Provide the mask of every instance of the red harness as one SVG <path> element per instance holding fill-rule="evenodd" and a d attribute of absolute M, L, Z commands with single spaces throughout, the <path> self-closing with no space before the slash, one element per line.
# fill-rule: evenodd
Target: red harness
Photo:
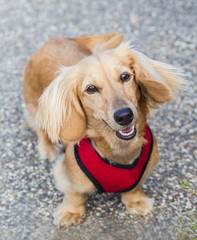
<path fill-rule="evenodd" d="M 78 145 L 76 144 L 74 148 L 75 152 L 75 156 L 78 164 L 82 170 L 99 191 L 100 192 L 123 192 L 128 191 L 132 189 L 137 186 L 142 177 L 147 165 L 150 158 L 153 146 L 153 139 L 152 134 L 150 128 L 146 124 L 144 138 L 148 141 L 143 145 L 140 156 L 130 165 L 125 165 L 113 163 L 109 162 L 109 160 L 101 158 L 97 152 L 93 148 L 91 144 L 91 140 L 88 138 L 83 138 Z"/>

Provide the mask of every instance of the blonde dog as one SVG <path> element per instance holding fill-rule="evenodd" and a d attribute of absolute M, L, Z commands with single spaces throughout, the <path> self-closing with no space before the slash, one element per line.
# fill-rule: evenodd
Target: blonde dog
<path fill-rule="evenodd" d="M 141 53 L 133 49 L 123 40 L 123 36 L 118 33 L 102 36 L 81 37 L 73 39 L 54 39 L 48 42 L 32 56 L 25 69 L 23 86 L 26 105 L 28 112 L 28 121 L 35 130 L 38 136 L 38 147 L 41 157 L 47 158 L 51 161 L 58 156 L 57 144 L 60 142 L 64 144 L 66 151 L 64 155 L 55 166 L 54 173 L 57 189 L 66 195 L 54 215 L 56 226 L 67 226 L 78 223 L 85 211 L 85 204 L 88 193 L 98 190 L 102 192 L 121 192 L 121 198 L 129 213 L 144 215 L 148 214 L 153 208 L 154 200 L 145 196 L 140 187 L 158 161 L 158 150 L 155 138 L 147 124 L 147 116 L 159 105 L 172 100 L 177 90 L 181 89 L 184 80 L 179 72 L 172 66 L 152 60 Z"/>

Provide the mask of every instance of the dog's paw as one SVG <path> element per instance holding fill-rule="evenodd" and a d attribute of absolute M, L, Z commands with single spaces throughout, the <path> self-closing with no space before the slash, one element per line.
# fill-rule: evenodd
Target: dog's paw
<path fill-rule="evenodd" d="M 84 211 L 79 212 L 77 213 L 73 213 L 67 210 L 68 209 L 62 209 L 64 208 L 60 205 L 56 210 L 54 214 L 54 223 L 58 228 L 63 227 L 68 227 L 72 225 L 73 224 L 75 225 L 80 223 L 81 218 L 84 212 Z"/>
<path fill-rule="evenodd" d="M 154 199 L 152 198 L 145 197 L 145 198 L 140 200 L 137 202 L 131 202 L 127 205 L 126 206 L 127 211 L 132 214 L 136 214 L 144 216 L 148 214 L 152 211 L 154 203 Z"/>

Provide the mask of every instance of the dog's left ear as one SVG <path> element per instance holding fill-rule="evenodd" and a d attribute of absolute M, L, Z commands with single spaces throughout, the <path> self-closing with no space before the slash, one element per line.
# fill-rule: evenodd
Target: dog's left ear
<path fill-rule="evenodd" d="M 182 89 L 185 82 L 186 81 L 182 78 L 183 74 L 177 71 L 177 68 L 167 64 L 160 62 L 152 60 L 141 53 L 135 50 L 131 50 L 132 54 L 132 67 L 134 68 L 136 80 L 142 90 L 143 94 L 151 100 L 153 104 L 151 105 L 160 104 L 172 100 L 177 90 Z"/>

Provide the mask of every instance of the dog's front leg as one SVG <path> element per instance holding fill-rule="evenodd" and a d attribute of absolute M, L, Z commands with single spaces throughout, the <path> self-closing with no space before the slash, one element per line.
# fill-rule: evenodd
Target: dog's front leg
<path fill-rule="evenodd" d="M 139 189 L 135 190 L 134 188 L 134 190 L 124 193 L 121 194 L 121 199 L 124 204 L 125 204 L 126 208 L 129 213 L 133 213 L 141 215 L 146 215 L 151 212 L 152 209 L 154 204 L 154 200 L 153 198 L 149 198 Z"/>
<path fill-rule="evenodd" d="M 44 159 L 48 159 L 49 162 L 53 162 L 58 155 L 60 155 L 61 152 L 63 152 L 63 148 L 59 146 L 52 143 L 47 134 L 42 130 L 38 130 L 36 131 L 38 138 L 38 150 L 41 158 Z"/>
<path fill-rule="evenodd" d="M 82 216 L 85 212 L 85 204 L 87 197 L 87 195 L 86 194 L 82 194 L 75 192 L 66 192 L 62 203 L 58 206 L 54 214 L 54 224 L 58 227 L 65 226 L 63 227 L 68 227 L 73 224 L 78 224 L 80 221 Z"/>

